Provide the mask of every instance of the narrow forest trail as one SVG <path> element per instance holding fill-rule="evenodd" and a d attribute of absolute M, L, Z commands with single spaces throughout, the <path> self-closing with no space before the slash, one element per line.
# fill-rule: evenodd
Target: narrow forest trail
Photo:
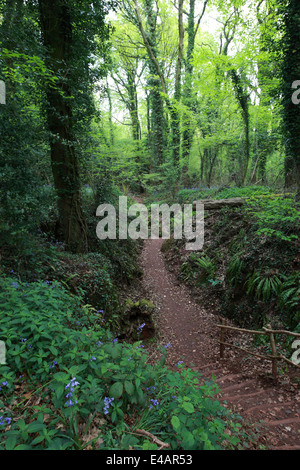
<path fill-rule="evenodd" d="M 190 293 L 186 287 L 178 283 L 176 276 L 166 268 L 164 257 L 161 251 L 163 240 L 150 240 L 145 240 L 141 258 L 141 263 L 143 271 L 143 287 L 156 306 L 158 313 L 157 319 L 159 334 L 159 340 L 165 344 L 170 343 L 168 350 L 168 365 L 172 368 L 178 361 L 183 360 L 186 366 L 191 367 L 201 373 L 203 380 L 215 377 L 220 390 L 219 400 L 226 406 L 239 414 L 245 421 L 258 424 L 258 430 L 261 434 L 260 444 L 271 450 L 300 450 L 300 390 L 290 384 L 274 383 L 269 379 L 262 377 L 250 368 L 243 370 L 242 363 L 237 357 L 234 362 L 225 358 L 220 362 L 219 355 L 219 333 L 217 325 L 220 319 L 194 302 Z"/>

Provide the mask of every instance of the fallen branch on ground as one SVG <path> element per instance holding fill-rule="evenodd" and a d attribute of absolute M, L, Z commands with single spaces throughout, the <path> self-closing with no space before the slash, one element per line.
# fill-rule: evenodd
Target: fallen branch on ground
<path fill-rule="evenodd" d="M 170 445 L 169 443 L 165 443 L 149 432 L 142 429 L 136 429 L 134 433 L 132 434 L 136 434 L 145 436 L 152 440 L 153 442 L 159 446 L 160 446 L 158 450 L 160 450 L 164 448 L 168 448 Z"/>

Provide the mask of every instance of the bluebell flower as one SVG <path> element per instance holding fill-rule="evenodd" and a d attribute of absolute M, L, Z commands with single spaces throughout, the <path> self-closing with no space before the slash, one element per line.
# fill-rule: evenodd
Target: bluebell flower
<path fill-rule="evenodd" d="M 152 405 L 150 405 L 149 409 L 152 409 L 154 405 L 155 406 L 158 406 L 159 404 L 158 400 L 156 399 L 152 399 L 150 400 L 152 403 Z"/>
<path fill-rule="evenodd" d="M 67 407 L 72 406 L 73 406 L 73 403 L 71 399 L 69 400 L 65 403 Z"/>
<path fill-rule="evenodd" d="M 11 422 L 11 418 L 5 417 L 7 418 L 3 418 L 3 416 L 0 416 L 0 425 L 4 425 L 6 420 L 6 424 L 10 424 Z"/>
<path fill-rule="evenodd" d="M 109 406 L 110 406 L 114 399 L 115 398 L 105 397 L 104 400 L 104 414 L 108 414 L 109 410 Z"/>
<path fill-rule="evenodd" d="M 69 392 L 66 394 L 66 398 L 68 398 L 68 401 L 64 404 L 68 407 L 73 406 L 73 405 L 78 403 L 76 399 L 72 399 L 74 400 L 74 402 L 70 399 L 73 398 L 73 393 L 75 390 L 75 389 L 79 384 L 79 383 L 74 376 L 69 383 L 65 386 L 65 389 L 69 389 Z"/>
<path fill-rule="evenodd" d="M 142 324 L 138 327 L 138 334 L 139 336 L 142 332 L 142 331 L 146 324 L 144 323 Z"/>
<path fill-rule="evenodd" d="M 9 385 L 7 381 L 5 381 L 1 383 L 0 390 L 2 390 L 2 387 L 8 387 Z"/>

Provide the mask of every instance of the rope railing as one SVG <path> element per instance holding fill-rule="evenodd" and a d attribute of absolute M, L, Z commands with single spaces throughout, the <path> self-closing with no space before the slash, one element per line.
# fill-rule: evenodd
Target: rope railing
<path fill-rule="evenodd" d="M 231 326 L 226 324 L 226 320 L 222 318 L 222 324 L 218 324 L 217 327 L 220 328 L 220 358 L 224 357 L 225 346 L 238 349 L 248 354 L 261 358 L 272 361 L 272 374 L 274 379 L 277 380 L 277 362 L 281 360 L 295 367 L 300 369 L 300 365 L 293 361 L 280 354 L 277 354 L 277 350 L 276 346 L 275 337 L 276 334 L 284 334 L 295 337 L 300 339 L 300 334 L 284 330 L 276 330 L 272 329 L 271 325 L 267 325 L 267 327 L 263 327 L 262 330 L 252 330 L 241 328 Z M 225 330 L 230 330 L 248 334 L 253 335 L 260 335 L 269 336 L 272 355 L 263 355 L 249 350 L 225 341 Z"/>

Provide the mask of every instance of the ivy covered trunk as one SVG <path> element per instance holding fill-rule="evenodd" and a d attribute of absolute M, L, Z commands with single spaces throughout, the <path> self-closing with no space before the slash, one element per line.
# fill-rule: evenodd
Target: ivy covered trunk
<path fill-rule="evenodd" d="M 194 108 L 193 83 L 193 72 L 194 68 L 193 63 L 193 55 L 195 43 L 195 0 L 190 0 L 189 4 L 190 6 L 188 20 L 188 40 L 187 53 L 185 63 L 186 69 L 185 74 L 185 78 L 183 98 L 183 103 L 192 113 Z M 186 112 L 184 116 L 183 129 L 183 136 L 182 151 L 183 159 L 187 162 L 189 157 L 194 133 L 193 129 L 190 115 Z"/>
<path fill-rule="evenodd" d="M 44 45 L 47 50 L 47 65 L 54 73 L 57 78 L 56 86 L 46 85 L 48 127 L 50 135 L 51 163 L 55 187 L 58 199 L 59 225 L 59 233 L 67 248 L 73 252 L 84 252 L 87 247 L 87 229 L 82 207 L 78 160 L 75 148 L 75 137 L 73 131 L 72 102 L 70 86 L 68 77 L 72 66 L 72 27 L 69 8 L 67 0 L 39 0 L 40 21 Z"/>
<path fill-rule="evenodd" d="M 162 88 L 161 81 L 157 73 L 157 43 L 156 20 L 153 8 L 153 0 L 145 0 L 145 10 L 147 21 L 147 38 L 149 46 L 151 49 L 151 55 L 148 50 L 149 59 L 148 62 L 149 65 L 150 77 L 148 81 L 148 85 L 150 90 L 149 105 L 150 103 L 150 124 L 151 126 L 150 137 L 152 158 L 156 167 L 161 165 L 164 161 L 164 156 L 166 144 L 166 122 L 164 112 L 164 103 L 162 95 Z"/>
<path fill-rule="evenodd" d="M 182 66 L 183 56 L 184 36 L 183 13 L 183 0 L 179 0 L 178 5 L 178 33 L 179 37 L 178 46 L 178 53 L 176 67 L 175 80 L 174 103 L 171 110 L 172 143 L 172 157 L 176 171 L 179 177 L 180 150 L 181 142 L 180 115 L 178 110 L 178 106 L 181 100 L 181 84 Z"/>
<path fill-rule="evenodd" d="M 132 135 L 134 141 L 141 141 L 141 128 L 139 118 L 138 108 L 137 87 L 135 81 L 135 76 L 133 72 L 127 69 L 127 77 L 128 87 L 127 85 L 129 100 L 128 107 L 130 115 L 132 128 Z"/>
<path fill-rule="evenodd" d="M 285 183 L 286 187 L 290 186 L 295 183 L 297 184 L 297 199 L 300 200 L 300 141 L 299 137 L 300 131 L 300 104 L 298 104 L 292 99 L 293 91 L 292 85 L 300 79 L 300 64 L 299 60 L 300 54 L 300 44 L 299 40 L 300 34 L 300 9 L 298 0 L 289 0 L 288 5 L 285 9 L 284 20 L 284 35 L 283 44 L 284 56 L 282 71 L 283 109 L 283 121 L 284 139 L 286 151 L 285 172 Z"/>

